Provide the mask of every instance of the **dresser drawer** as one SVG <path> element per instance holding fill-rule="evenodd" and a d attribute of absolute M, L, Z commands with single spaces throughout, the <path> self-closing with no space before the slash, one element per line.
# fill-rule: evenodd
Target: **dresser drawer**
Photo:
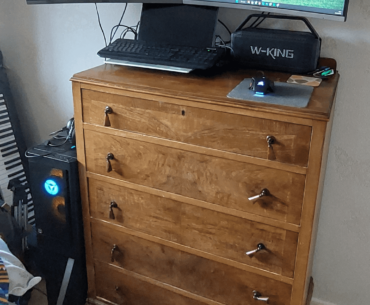
<path fill-rule="evenodd" d="M 205 303 L 194 300 L 153 284 L 131 275 L 121 272 L 116 268 L 109 265 L 96 262 L 95 265 L 95 279 L 96 293 L 97 297 L 103 300 L 107 300 L 116 304 L 143 305 L 204 305 Z"/>
<path fill-rule="evenodd" d="M 109 225 L 92 223 L 92 236 L 95 259 L 101 262 L 113 264 L 125 269 L 201 296 L 227 305 L 238 305 L 255 304 L 253 297 L 253 291 L 258 291 L 261 295 L 269 297 L 269 305 L 290 305 L 291 285 L 281 282 L 200 257 L 143 239 L 116 231 Z M 117 245 L 114 252 L 111 256 L 113 244 Z"/>
<path fill-rule="evenodd" d="M 216 111 L 148 100 L 87 90 L 82 90 L 83 102 L 83 116 L 84 122 L 103 126 L 105 122 L 105 110 L 107 106 L 111 107 L 112 113 L 107 115 L 112 128 L 131 131 L 196 145 L 227 151 L 250 156 L 303 166 L 307 166 L 311 135 L 311 127 L 295 124 Z M 266 137 L 271 136 L 275 138 L 275 143 L 269 148 Z"/>
<path fill-rule="evenodd" d="M 305 175 L 298 174 L 247 163 L 209 156 L 125 138 L 99 133 L 85 129 L 86 153 L 86 162 L 88 171 L 173 193 L 209 202 L 215 204 L 299 225 L 300 221 L 305 180 Z M 269 194 L 251 201 L 247 198 L 260 194 L 263 189 L 267 189 Z M 107 153 L 112 153 L 114 157 L 109 163 L 113 169 L 107 173 Z"/>
<path fill-rule="evenodd" d="M 298 233 L 292 232 L 229 215 L 165 198 L 90 179 L 89 180 L 90 209 L 92 217 L 112 222 L 142 232 L 209 253 L 245 264 L 287 276 L 293 277 Z M 250 256 L 246 255 L 246 252 L 256 249 L 261 242 L 266 248 Z M 112 201 L 117 205 L 112 212 L 115 219 L 110 219 L 110 205 Z"/>

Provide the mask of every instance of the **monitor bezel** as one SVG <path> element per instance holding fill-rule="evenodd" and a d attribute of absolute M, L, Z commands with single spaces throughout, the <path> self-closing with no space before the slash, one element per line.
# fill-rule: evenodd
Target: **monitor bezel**
<path fill-rule="evenodd" d="M 269 12 L 279 14 L 283 14 L 288 15 L 322 19 L 337 21 L 346 21 L 349 3 L 349 0 L 345 0 L 345 5 L 343 11 L 343 15 L 336 15 L 320 13 L 294 9 L 277 8 L 264 6 L 247 5 L 243 4 L 201 0 L 27 0 L 27 4 L 51 4 L 94 3 L 155 3 L 162 4 L 166 3 L 173 4 L 186 4 L 193 5 L 212 6 L 226 8 L 249 10 L 261 12 Z"/>
<path fill-rule="evenodd" d="M 230 3 L 214 1 L 196 0 L 183 0 L 183 4 L 197 5 L 210 6 L 214 6 L 226 8 L 251 10 L 262 12 L 268 12 L 272 13 L 304 17 L 313 18 L 323 19 L 337 21 L 342 21 L 342 22 L 346 21 L 349 2 L 349 0 L 345 0 L 345 5 L 343 11 L 343 15 L 335 15 L 304 11 L 305 10 L 295 10 L 262 6 L 249 5 L 234 3 Z"/>
<path fill-rule="evenodd" d="M 31 5 L 40 4 L 81 4 L 102 3 L 151 3 L 166 4 L 164 3 L 173 4 L 183 4 L 183 0 L 26 0 L 27 4 Z"/>

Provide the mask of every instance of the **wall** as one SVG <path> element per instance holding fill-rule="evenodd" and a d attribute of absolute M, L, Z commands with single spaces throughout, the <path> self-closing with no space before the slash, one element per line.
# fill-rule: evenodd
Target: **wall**
<path fill-rule="evenodd" d="M 9 69 L 8 74 L 12 85 L 13 93 L 16 99 L 25 138 L 28 146 L 47 138 L 49 133 L 62 127 L 73 115 L 73 108 L 70 78 L 75 73 L 103 63 L 102 59 L 97 56 L 96 52 L 105 46 L 103 37 L 98 24 L 96 11 L 94 4 L 26 5 L 26 0 L 0 0 L 0 49 L 3 53 L 5 65 Z M 108 38 L 112 26 L 118 23 L 123 10 L 124 4 L 98 4 L 102 24 Z M 130 4 L 126 12 L 125 25 L 137 25 L 141 8 L 141 4 Z"/>
<path fill-rule="evenodd" d="M 370 36 L 368 32 L 370 25 L 370 0 L 351 0 L 348 21 L 343 23 L 312 19 L 312 23 L 323 38 L 322 56 L 335 58 L 338 62 L 338 69 L 341 75 L 328 162 L 313 271 L 315 281 L 314 304 L 351 305 L 368 304 L 370 299 L 370 265 L 368 255 L 370 248 L 370 223 L 368 219 L 370 214 L 369 194 L 370 190 L 370 156 L 369 125 L 370 109 L 368 91 L 370 80 Z M 104 46 L 102 35 L 98 26 L 94 4 L 73 5 L 29 6 L 25 4 L 26 0 L 0 0 L 0 48 L 3 52 L 11 83 L 28 145 L 37 143 L 48 137 L 48 133 L 63 126 L 68 119 L 73 116 L 71 86 L 69 79 L 74 73 L 102 63 L 95 53 Z M 103 27 L 107 32 L 119 19 L 123 5 L 100 4 Z M 221 10 L 220 18 L 234 30 L 246 12 L 229 10 Z M 134 26 L 139 18 L 140 5 L 130 5 L 123 23 Z"/>

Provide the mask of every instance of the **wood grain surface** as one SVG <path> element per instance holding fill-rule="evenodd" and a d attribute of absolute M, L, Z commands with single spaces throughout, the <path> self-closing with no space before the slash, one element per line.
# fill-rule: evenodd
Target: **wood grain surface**
<path fill-rule="evenodd" d="M 85 130 L 86 156 L 87 170 L 92 172 L 175 193 L 235 209 L 241 210 L 293 223 L 299 223 L 305 180 L 305 176 L 245 163 L 206 156 L 162 146 L 119 137 L 102 134 Z M 265 188 L 269 190 L 271 195 L 262 197 L 253 201 L 248 201 L 249 197 L 257 195 Z M 109 152 L 115 156 L 111 163 L 113 171 L 107 172 L 106 157 Z"/>
<path fill-rule="evenodd" d="M 308 305 L 314 287 L 310 284 L 314 242 L 316 232 L 333 107 L 339 76 L 337 72 L 314 90 L 307 107 L 299 108 L 231 99 L 226 96 L 244 79 L 255 75 L 256 71 L 248 70 L 217 71 L 184 75 L 173 73 L 108 65 L 104 65 L 77 74 L 72 78 L 78 155 L 85 236 L 90 304 L 171 305 L 242 305 L 255 305 L 264 303 L 252 298 L 253 288 L 269 298 L 272 305 Z M 282 73 L 266 72 L 266 76 L 277 82 L 285 82 L 291 75 Z M 250 257 L 244 252 L 255 249 L 261 241 L 268 247 Z M 331 59 L 320 59 L 320 65 L 336 66 L 336 62 Z M 269 194 L 251 201 L 247 198 L 260 194 L 263 189 L 269 189 Z M 268 149 L 266 135 L 273 135 L 277 142 Z M 104 115 L 105 106 L 112 107 L 112 114 Z M 112 152 L 113 158 L 107 162 L 107 154 Z M 111 262 L 111 253 L 114 243 L 116 247 Z M 110 211 L 112 200 L 116 205 Z"/>
<path fill-rule="evenodd" d="M 220 205 L 216 205 L 208 202 L 184 196 L 164 191 L 141 185 L 135 184 L 122 180 L 120 180 L 97 174 L 88 172 L 87 177 L 103 182 L 120 186 L 130 189 L 154 195 L 159 197 L 171 199 L 175 201 L 181 202 L 215 211 L 253 221 L 266 224 L 271 226 L 281 228 L 293 232 L 300 232 L 300 225 L 293 224 L 281 221 L 242 211 L 238 210 L 231 209 Z"/>
<path fill-rule="evenodd" d="M 91 215 L 96 218 L 109 221 L 123 225 L 128 228 L 143 232 L 177 243 L 211 253 L 249 265 L 286 276 L 293 277 L 294 265 L 298 234 L 281 229 L 257 223 L 240 218 L 164 198 L 91 179 L 89 179 L 89 190 Z M 256 249 L 259 243 L 263 243 L 267 249 L 259 252 L 252 256 L 247 256 L 246 252 Z M 113 200 L 118 206 L 113 209 L 115 219 L 109 219 L 109 206 Z"/>
<path fill-rule="evenodd" d="M 286 284 L 213 261 L 133 236 L 117 232 L 112 226 L 93 223 L 92 227 L 94 254 L 96 260 L 106 263 L 111 263 L 123 268 L 195 294 L 227 305 L 236 305 L 255 304 L 252 297 L 254 289 L 270 299 L 270 304 L 283 305 L 290 305 L 291 285 Z M 113 243 L 117 245 L 117 249 L 114 253 L 112 263 L 111 260 L 111 251 Z"/>
<path fill-rule="evenodd" d="M 74 83 L 72 84 L 74 103 L 75 134 L 76 138 L 76 147 L 78 166 L 78 170 L 80 186 L 81 202 L 83 222 L 84 234 L 86 261 L 86 265 L 88 284 L 87 296 L 91 298 L 95 298 L 95 288 L 94 273 L 91 238 L 90 225 L 90 216 L 87 185 L 86 169 L 85 158 L 84 135 L 82 116 L 82 104 L 77 101 L 81 101 L 81 89 L 79 83 Z"/>
<path fill-rule="evenodd" d="M 114 267 L 96 262 L 95 267 L 96 276 L 95 278 L 95 282 L 98 298 L 110 301 L 116 304 L 145 305 L 203 305 L 207 303 L 201 302 L 174 292 L 146 281 L 139 277 L 139 278 L 133 276 L 116 269 Z"/>
<path fill-rule="evenodd" d="M 228 159 L 245 163 L 250 163 L 262 166 L 280 170 L 305 175 L 307 172 L 307 167 L 303 167 L 291 164 L 272 161 L 272 160 L 257 158 L 253 157 L 220 150 L 212 149 L 206 147 L 198 146 L 170 140 L 162 138 L 149 136 L 144 134 L 110 128 L 84 123 L 83 126 L 84 130 L 88 130 L 110 135 L 121 137 L 154 144 L 174 148 L 191 152 L 198 154 L 217 157 L 219 158 Z"/>
<path fill-rule="evenodd" d="M 300 304 L 304 304 L 308 291 L 309 284 L 311 276 L 310 264 L 313 259 L 313 252 L 311 249 L 314 236 L 318 223 L 318 213 L 320 206 L 320 200 L 318 196 L 321 186 L 319 185 L 324 183 L 323 177 L 325 168 L 322 167 L 323 163 L 327 157 L 323 155 L 323 151 L 325 148 L 325 138 L 328 124 L 320 121 L 316 121 L 313 127 L 312 149 L 310 152 L 309 161 L 310 165 L 308 170 L 303 209 L 301 224 L 302 228 L 299 235 L 299 242 L 300 246 L 297 252 L 297 259 L 296 272 L 297 276 L 292 291 L 292 302 Z M 326 138 L 327 142 L 330 139 Z"/>
<path fill-rule="evenodd" d="M 112 108 L 112 113 L 108 115 L 110 126 L 112 128 L 131 131 L 196 145 L 237 153 L 250 156 L 303 166 L 307 166 L 311 132 L 312 127 L 282 122 L 203 109 L 151 100 L 147 100 L 89 90 L 82 90 L 84 122 L 104 126 L 106 105 Z M 275 137 L 275 143 L 269 147 L 266 140 L 267 136 Z"/>
<path fill-rule="evenodd" d="M 256 110 L 267 113 L 274 114 L 282 114 L 297 117 L 308 118 L 328 121 L 339 78 L 339 73 L 335 73 L 330 79 L 323 81 L 319 87 L 315 88 L 312 95 L 308 106 L 304 108 L 290 107 L 270 104 L 239 100 L 227 98 L 228 93 L 234 89 L 244 78 L 249 78 L 256 75 L 256 71 L 252 70 L 222 71 L 211 74 L 191 73 L 186 75 L 175 73 L 145 69 L 140 69 L 106 64 L 74 75 L 72 79 L 73 81 L 100 86 L 102 87 L 122 89 L 130 91 L 155 95 L 167 96 L 173 98 L 180 98 L 184 100 L 185 105 L 187 100 L 218 105 L 226 105 L 244 109 Z M 291 74 L 266 71 L 265 75 L 274 81 L 286 82 Z M 330 65 L 336 64 L 334 60 L 331 60 Z"/>

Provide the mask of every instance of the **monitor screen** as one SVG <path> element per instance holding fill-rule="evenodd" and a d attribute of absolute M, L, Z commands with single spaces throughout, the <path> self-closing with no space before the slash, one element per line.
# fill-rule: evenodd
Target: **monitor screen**
<path fill-rule="evenodd" d="M 284 14 L 325 19 L 343 21 L 345 21 L 347 10 L 349 0 L 282 0 L 270 2 L 249 0 L 183 0 L 183 4 L 207 5 L 231 8 L 255 10 L 263 12 L 279 13 Z"/>
<path fill-rule="evenodd" d="M 278 13 L 292 15 L 342 21 L 346 21 L 347 9 L 349 0 L 282 0 L 275 2 L 270 2 L 250 0 L 27 0 L 27 4 L 46 4 L 69 3 L 141 3 L 169 3 L 201 5 L 241 9 L 246 9 L 264 12 Z"/>
<path fill-rule="evenodd" d="M 184 2 L 181 0 L 27 0 L 27 4 L 54 4 L 71 3 L 69 4 L 76 3 L 172 3 L 181 4 Z"/>

